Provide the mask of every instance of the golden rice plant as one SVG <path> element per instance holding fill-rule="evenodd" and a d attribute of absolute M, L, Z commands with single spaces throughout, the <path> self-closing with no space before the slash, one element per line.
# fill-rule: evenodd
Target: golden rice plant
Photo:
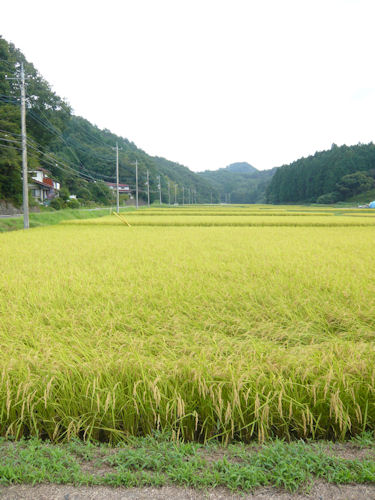
<path fill-rule="evenodd" d="M 57 440 L 76 438 L 116 441 L 160 429 L 186 439 L 263 440 L 270 436 L 289 438 L 345 438 L 375 427 L 375 332 L 373 228 L 368 226 L 234 227 L 121 227 L 110 225 L 62 225 L 0 235 L 0 435 L 17 437 L 35 435 Z M 322 218 L 342 220 L 346 216 Z"/>

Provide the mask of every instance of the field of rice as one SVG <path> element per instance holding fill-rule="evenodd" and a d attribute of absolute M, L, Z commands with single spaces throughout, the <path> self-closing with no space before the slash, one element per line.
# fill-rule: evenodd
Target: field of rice
<path fill-rule="evenodd" d="M 181 207 L 170 209 L 163 209 L 159 208 L 135 211 L 126 213 L 126 220 L 110 215 L 101 218 L 84 220 L 71 220 L 63 221 L 62 224 L 75 225 L 120 225 L 128 223 L 132 226 L 255 226 L 312 226 L 316 227 L 325 226 L 375 226 L 375 214 L 372 210 L 344 209 L 317 209 L 302 207 L 277 207 L 251 206 L 236 206 L 232 208 L 225 206 L 214 207 L 208 206 L 198 208 L 190 207 Z"/>
<path fill-rule="evenodd" d="M 77 437 L 114 441 L 163 429 L 188 439 L 263 440 L 270 436 L 344 439 L 375 427 L 375 295 L 374 222 L 369 211 L 327 209 L 321 213 L 308 208 L 292 207 L 225 207 L 153 209 L 124 214 L 131 228 L 114 215 L 0 235 L 0 435 L 17 437 L 33 435 L 59 440 Z"/>

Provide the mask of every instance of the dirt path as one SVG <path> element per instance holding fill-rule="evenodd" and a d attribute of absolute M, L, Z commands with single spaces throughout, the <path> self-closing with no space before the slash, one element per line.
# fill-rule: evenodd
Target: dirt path
<path fill-rule="evenodd" d="M 0 498 L 8 500 L 115 500 L 144 500 L 148 499 L 163 500 L 197 500 L 201 499 L 214 500 L 222 500 L 226 499 L 235 500 L 300 500 L 304 499 L 325 500 L 370 500 L 375 499 L 375 485 L 345 485 L 339 486 L 320 482 L 316 482 L 309 493 L 303 494 L 291 494 L 271 488 L 262 488 L 251 494 L 232 494 L 228 489 L 215 489 L 204 492 L 176 487 L 148 488 L 129 488 L 94 487 L 55 485 L 16 485 L 8 487 L 0 487 Z"/>

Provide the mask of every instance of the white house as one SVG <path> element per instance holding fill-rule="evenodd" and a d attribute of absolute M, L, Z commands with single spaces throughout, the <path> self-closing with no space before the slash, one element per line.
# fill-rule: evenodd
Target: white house
<path fill-rule="evenodd" d="M 42 203 L 47 200 L 50 200 L 58 196 L 59 197 L 60 183 L 56 181 L 49 177 L 50 173 L 46 170 L 40 167 L 40 168 L 30 172 L 32 177 L 29 186 L 32 196 Z"/>
<path fill-rule="evenodd" d="M 119 184 L 119 193 L 122 194 L 127 193 L 125 194 L 130 194 L 130 189 L 129 185 L 123 184 Z M 106 182 L 106 185 L 112 190 L 116 191 L 117 187 L 117 185 L 116 183 L 112 183 Z"/>

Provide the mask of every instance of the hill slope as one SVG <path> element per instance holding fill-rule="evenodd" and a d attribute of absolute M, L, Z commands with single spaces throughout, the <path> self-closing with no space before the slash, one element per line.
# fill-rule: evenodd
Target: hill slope
<path fill-rule="evenodd" d="M 264 203 L 266 198 L 266 189 L 274 173 L 275 169 L 263 171 L 259 171 L 251 165 L 245 162 L 235 163 L 215 171 L 206 171 L 199 173 L 202 178 L 210 182 L 220 194 L 221 201 L 235 203 Z"/>
<path fill-rule="evenodd" d="M 69 105 L 52 91 L 49 85 L 41 76 L 35 68 L 14 45 L 0 37 L 0 199 L 11 201 L 16 204 L 20 204 L 22 195 L 21 174 L 19 86 L 17 80 L 6 80 L 5 75 L 19 78 L 21 61 L 24 65 L 27 83 L 27 115 L 28 157 L 29 171 L 40 165 L 49 170 L 55 178 L 72 193 L 80 195 L 83 199 L 99 201 L 105 203 L 110 199 L 110 192 L 103 181 L 115 182 L 115 153 L 113 149 L 117 141 L 120 147 L 119 160 L 120 182 L 130 184 L 134 190 L 135 184 L 135 172 L 134 161 L 138 160 L 140 197 L 146 198 L 146 171 L 149 170 L 150 180 L 151 201 L 159 198 L 158 187 L 158 175 L 161 179 L 163 201 L 168 202 L 168 181 L 170 186 L 171 202 L 175 201 L 175 191 L 177 201 L 182 203 L 182 187 L 184 187 L 185 201 L 191 196 L 198 202 L 208 202 L 211 198 L 218 199 L 218 194 L 209 182 L 182 165 L 165 159 L 150 156 L 126 138 L 120 137 L 107 130 L 101 130 L 83 118 L 74 115 Z"/>
<path fill-rule="evenodd" d="M 306 158 L 302 158 L 290 164 L 278 168 L 267 190 L 267 202 L 272 203 L 309 203 L 313 202 L 328 203 L 347 200 L 354 196 L 371 189 L 374 185 L 375 167 L 375 145 L 371 143 L 366 145 L 360 144 L 353 146 L 343 146 L 339 147 L 334 144 L 330 150 L 318 152 Z"/>
<path fill-rule="evenodd" d="M 258 170 L 247 162 L 237 162 L 227 166 L 224 170 L 226 170 L 235 173 L 243 173 L 245 174 L 258 172 Z"/>
<path fill-rule="evenodd" d="M 134 143 L 107 130 L 101 130 L 83 118 L 72 115 L 65 128 L 64 132 L 65 144 L 58 140 L 54 140 L 49 146 L 57 154 L 74 162 L 74 156 L 78 156 L 81 164 L 81 170 L 105 181 L 113 182 L 115 173 L 115 152 L 111 150 L 117 141 L 119 148 L 119 170 L 120 182 L 127 183 L 134 191 L 135 187 L 135 161 L 138 160 L 138 170 L 140 197 L 146 199 L 146 190 L 147 170 L 149 170 L 150 180 L 150 194 L 151 202 L 159 199 L 158 186 L 158 176 L 161 176 L 162 196 L 164 202 L 168 202 L 168 181 L 170 185 L 171 204 L 174 202 L 175 184 L 177 201 L 182 203 L 182 187 L 184 187 L 184 193 L 185 203 L 188 199 L 189 189 L 191 198 L 194 191 L 197 202 L 209 202 L 210 194 L 213 189 L 209 182 L 203 179 L 183 165 L 158 157 L 152 157 L 142 150 L 136 147 Z"/>

